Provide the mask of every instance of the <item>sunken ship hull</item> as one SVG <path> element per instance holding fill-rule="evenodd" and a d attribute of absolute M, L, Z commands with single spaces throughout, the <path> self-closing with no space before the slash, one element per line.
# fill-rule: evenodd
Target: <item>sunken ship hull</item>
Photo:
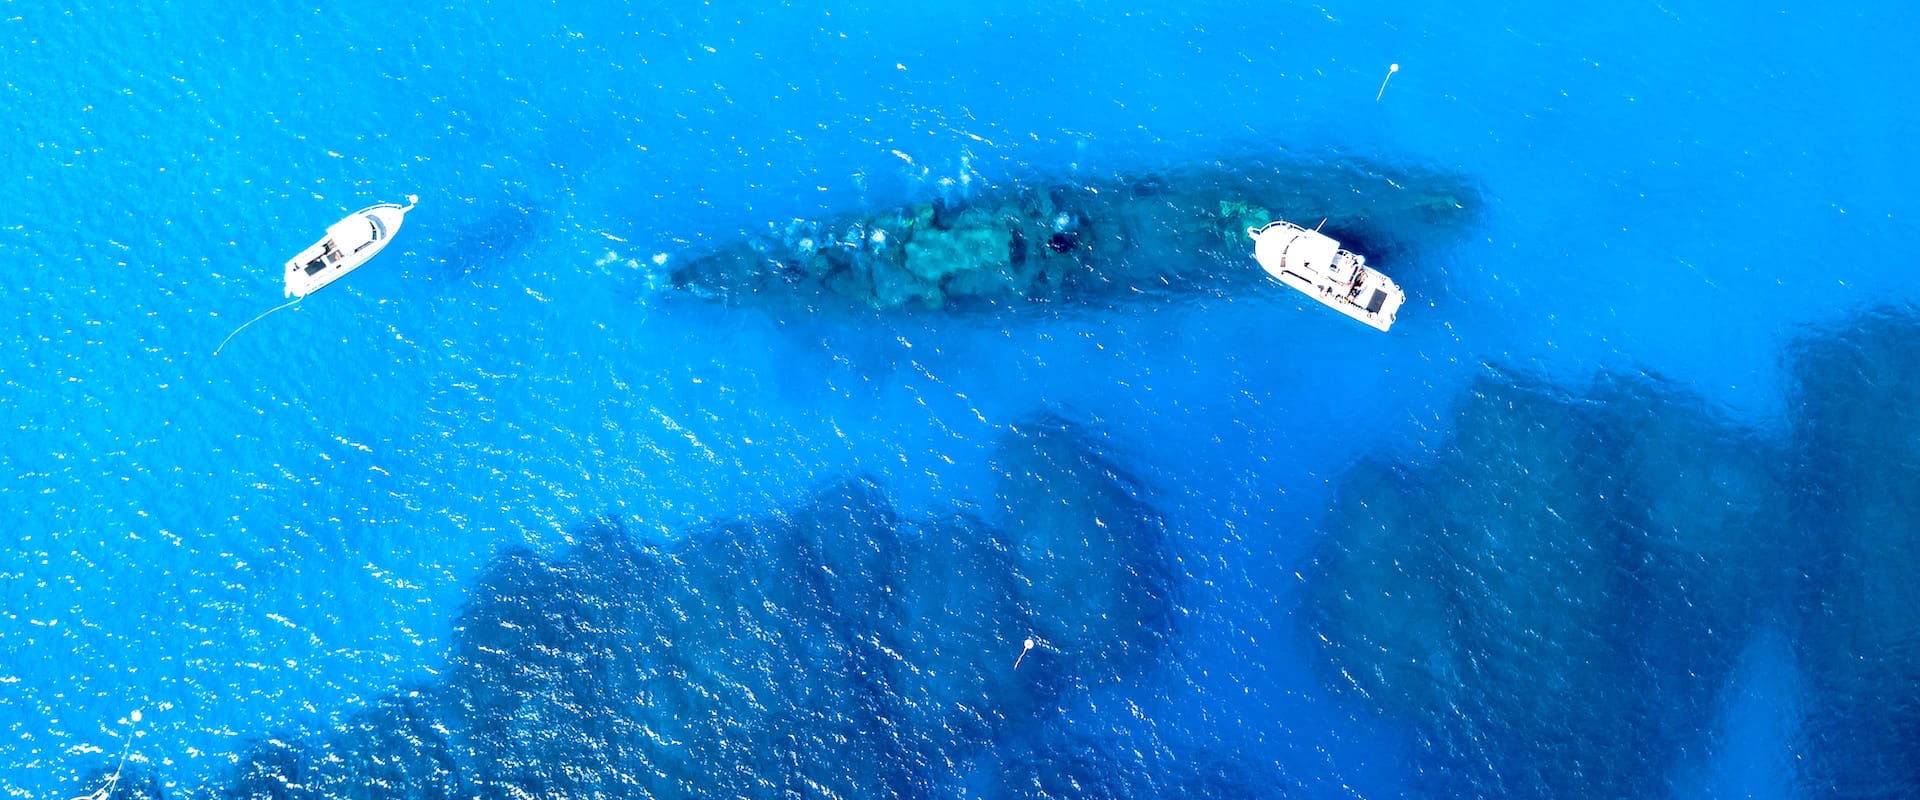
<path fill-rule="evenodd" d="M 1050 303 L 1108 304 L 1144 293 L 1236 293 L 1259 283 L 1248 259 L 1245 231 L 1279 218 L 1313 220 L 1376 253 L 1395 253 L 1396 259 L 1464 231 L 1474 214 L 1476 194 L 1463 178 L 1436 172 L 1388 171 L 1363 164 L 1217 163 L 1140 175 L 1005 182 L 958 197 L 946 197 L 887 210 L 769 224 L 765 231 L 668 265 L 668 280 L 675 288 L 737 304 L 802 303 L 812 307 L 839 305 L 882 312 L 914 309 L 959 310 Z"/>

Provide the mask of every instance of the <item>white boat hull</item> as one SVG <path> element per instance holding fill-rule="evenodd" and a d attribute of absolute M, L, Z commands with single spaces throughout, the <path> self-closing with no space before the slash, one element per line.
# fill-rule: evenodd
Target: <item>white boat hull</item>
<path fill-rule="evenodd" d="M 333 283 L 371 259 L 385 247 L 402 226 L 404 215 L 414 207 L 385 203 L 361 209 L 329 227 L 324 236 L 285 264 L 285 295 L 291 297 L 303 297 Z"/>
<path fill-rule="evenodd" d="M 1405 299 L 1404 291 L 1389 277 L 1366 266 L 1364 257 L 1339 248 L 1339 243 L 1324 235 L 1285 221 L 1275 221 L 1258 229 L 1248 228 L 1248 235 L 1255 241 L 1255 258 L 1266 273 L 1277 281 L 1342 314 L 1383 332 L 1388 331 Z"/>

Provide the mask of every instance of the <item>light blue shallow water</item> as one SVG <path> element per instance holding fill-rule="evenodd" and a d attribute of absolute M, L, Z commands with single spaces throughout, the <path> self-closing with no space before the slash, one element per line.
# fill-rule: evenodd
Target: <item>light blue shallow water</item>
<path fill-rule="evenodd" d="M 1700 3 L 1569 9 L 1074 5 L 473 4 L 400 11 L 15 2 L 0 6 L 0 296 L 9 325 L 0 345 L 0 509 L 15 524 L 0 558 L 0 785 L 13 797 L 78 795 L 125 748 L 146 789 L 177 797 L 255 796 L 275 769 L 321 795 L 372 796 L 373 773 L 326 773 L 324 753 L 443 750 L 453 778 L 403 773 L 421 796 L 566 792 L 536 779 L 570 765 L 631 793 L 885 791 L 912 796 L 1553 796 L 1573 787 L 1676 796 L 1910 796 L 1920 778 L 1905 756 L 1920 739 L 1911 487 L 1916 457 L 1914 160 L 1906 138 L 1920 121 L 1901 61 L 1919 30 L 1901 5 L 1774 9 Z M 661 286 L 657 267 L 792 217 L 888 206 L 1021 177 L 1151 169 L 1278 151 L 1458 173 L 1481 190 L 1473 227 L 1384 268 L 1412 295 L 1391 335 L 1379 336 L 1269 289 L 1018 313 L 794 316 L 704 302 Z M 421 194 L 394 246 L 351 278 L 210 351 L 233 327 L 278 302 L 279 264 L 345 211 Z M 492 692 L 587 709 L 546 749 L 488 738 Z M 957 665 L 1009 663 L 1064 597 L 1141 616 L 1132 628 L 1058 623 L 1028 684 Z M 920 565 L 964 558 L 919 541 L 1008 541 L 953 598 L 896 607 Z M 1077 550 L 1039 523 L 1056 504 L 1139 523 L 1152 547 Z M 702 706 L 671 687 L 730 685 L 769 625 L 776 700 Z M 813 595 L 765 588 L 807 572 L 815 541 L 892 555 Z M 619 619 L 610 640 L 569 633 L 521 653 L 487 637 L 518 609 L 565 632 Z M 746 612 L 745 627 L 666 627 L 663 598 Z M 660 745 L 647 725 L 698 707 L 746 719 Z M 1070 429 L 1031 474 L 1070 476 L 1036 490 L 1017 480 L 1033 430 Z M 596 521 L 611 516 L 647 553 L 613 576 Z M 743 784 L 676 785 L 717 765 L 794 763 Z M 899 514 L 897 522 L 806 522 L 814 499 Z M 871 666 L 918 646 L 944 681 Z M 864 703 L 880 712 L 817 721 L 783 713 Z M 757 542 L 730 561 L 692 555 L 730 536 Z M 974 728 L 951 705 L 970 692 L 996 710 Z M 1056 569 L 1086 582 L 1067 590 L 1037 577 Z M 878 495 L 829 489 L 869 477 Z"/>

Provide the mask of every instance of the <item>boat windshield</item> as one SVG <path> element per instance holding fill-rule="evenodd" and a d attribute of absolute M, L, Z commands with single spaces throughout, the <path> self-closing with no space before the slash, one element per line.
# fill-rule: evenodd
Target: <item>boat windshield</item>
<path fill-rule="evenodd" d="M 362 251 L 380 241 L 385 236 L 385 229 L 383 224 L 376 215 L 369 214 L 364 217 L 369 221 L 370 229 L 370 238 L 359 245 L 354 249 L 355 253 Z"/>

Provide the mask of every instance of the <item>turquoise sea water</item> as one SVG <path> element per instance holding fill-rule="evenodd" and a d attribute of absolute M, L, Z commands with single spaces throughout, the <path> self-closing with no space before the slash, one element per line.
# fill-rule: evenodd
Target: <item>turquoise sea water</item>
<path fill-rule="evenodd" d="M 1903 62 L 1920 26 L 1901 4 L 1774 8 L 1705 3 L 1569 8 L 1276 5 L 475 3 L 401 9 L 15 2 L 0 5 L 0 305 L 0 510 L 14 524 L 0 559 L 0 786 L 12 797 L 68 797 L 97 789 L 125 758 L 117 796 L 1569 797 L 1904 797 L 1920 793 L 1920 604 L 1910 576 L 1920 563 L 1920 345 L 1912 135 L 1920 114 Z M 1098 305 L 896 314 L 763 310 L 676 293 L 659 269 L 789 219 L 896 205 L 1017 180 L 1248 161 L 1272 155 L 1455 173 L 1478 187 L 1468 228 L 1373 262 L 1409 289 L 1409 303 L 1385 337 L 1256 282 Z M 346 211 L 421 195 L 394 245 L 362 271 L 212 350 L 232 328 L 280 301 L 280 264 Z"/>

